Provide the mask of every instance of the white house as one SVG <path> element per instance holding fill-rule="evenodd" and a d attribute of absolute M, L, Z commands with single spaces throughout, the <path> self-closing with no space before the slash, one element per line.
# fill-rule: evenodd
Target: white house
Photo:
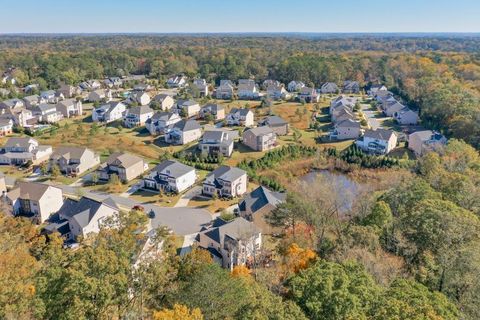
<path fill-rule="evenodd" d="M 51 123 L 55 123 L 63 119 L 63 113 L 57 110 L 57 106 L 53 104 L 39 104 L 39 105 L 32 108 L 33 117 L 34 115 L 38 120 L 40 122 Z"/>
<path fill-rule="evenodd" d="M 185 87 L 185 86 L 187 83 L 187 77 L 183 75 L 175 75 L 167 80 L 167 86 L 171 88 L 180 88 Z"/>
<path fill-rule="evenodd" d="M 233 98 L 234 96 L 234 86 L 232 82 L 228 80 L 222 80 L 219 87 L 216 90 L 215 95 L 217 99 L 229 100 Z"/>
<path fill-rule="evenodd" d="M 64 118 L 68 118 L 77 116 L 81 116 L 83 113 L 83 109 L 82 102 L 74 99 L 68 99 L 66 100 L 60 101 L 56 106 L 57 111 L 61 112 Z"/>
<path fill-rule="evenodd" d="M 244 79 L 239 81 L 238 89 L 238 93 L 237 94 L 239 99 L 249 100 L 252 99 L 256 99 L 260 97 L 259 89 L 254 80 L 250 80 Z"/>
<path fill-rule="evenodd" d="M 414 111 L 407 107 L 405 107 L 405 108 L 399 111 L 395 112 L 393 116 L 394 118 L 399 124 L 404 125 L 414 125 L 418 123 L 419 118 L 418 113 Z"/>
<path fill-rule="evenodd" d="M 141 106 L 145 106 L 149 104 L 151 101 L 151 99 L 149 95 L 145 92 L 139 91 L 140 92 L 135 92 L 130 95 L 128 100 L 130 105 L 136 103 Z"/>
<path fill-rule="evenodd" d="M 170 144 L 183 145 L 200 139 L 202 134 L 201 127 L 197 121 L 189 119 L 191 120 L 184 120 L 180 121 L 175 124 L 165 132 L 165 142 Z"/>
<path fill-rule="evenodd" d="M 254 125 L 254 114 L 250 109 L 244 108 L 243 109 L 233 108 L 230 113 L 226 116 L 226 124 L 230 126 L 241 126 L 250 127 Z"/>
<path fill-rule="evenodd" d="M 291 81 L 290 83 L 289 81 L 287 88 L 289 92 L 296 92 L 300 91 L 304 86 L 305 88 L 305 83 L 304 83 L 300 81 Z"/>
<path fill-rule="evenodd" d="M 197 178 L 196 172 L 194 168 L 173 160 L 165 160 L 154 168 L 147 177 L 144 178 L 142 182 L 142 187 L 147 190 L 158 192 L 158 191 L 180 193 L 194 185 Z"/>
<path fill-rule="evenodd" d="M 126 111 L 126 105 L 121 102 L 110 102 L 92 110 L 92 120 L 95 122 L 102 122 L 109 123 L 118 120 L 122 119 Z"/>
<path fill-rule="evenodd" d="M 330 136 L 332 138 L 340 140 L 351 139 L 357 139 L 362 135 L 363 131 L 360 122 L 349 119 L 344 120 L 339 122 L 335 124 L 334 129 Z"/>
<path fill-rule="evenodd" d="M 146 129 L 148 130 L 151 135 L 157 135 L 165 133 L 166 130 L 182 120 L 182 119 L 177 113 L 169 112 L 157 112 L 150 118 L 145 122 Z"/>
<path fill-rule="evenodd" d="M 210 155 L 214 155 L 216 156 L 220 154 L 224 156 L 229 157 L 232 155 L 234 144 L 232 133 L 224 130 L 208 130 L 203 134 L 202 140 L 199 144 L 199 148 L 202 154 L 207 156 Z"/>
<path fill-rule="evenodd" d="M 397 136 L 395 132 L 391 130 L 381 129 L 375 130 L 366 130 L 362 138 L 356 141 L 356 145 L 361 149 L 369 153 L 378 154 L 387 154 L 395 148 L 397 144 Z"/>
<path fill-rule="evenodd" d="M 127 127 L 131 128 L 145 125 L 146 121 L 152 117 L 154 113 L 154 112 L 149 106 L 143 105 L 142 106 L 132 107 L 126 110 L 126 113 L 124 117 L 124 125 Z"/>
<path fill-rule="evenodd" d="M 53 151 L 51 146 L 43 145 L 39 145 L 38 141 L 32 138 L 27 138 L 13 137 L 8 139 L 5 145 L 1 150 L 0 155 L 0 164 L 6 164 L 21 165 L 26 163 L 30 161 L 35 165 L 39 164 L 44 161 L 48 160 Z"/>

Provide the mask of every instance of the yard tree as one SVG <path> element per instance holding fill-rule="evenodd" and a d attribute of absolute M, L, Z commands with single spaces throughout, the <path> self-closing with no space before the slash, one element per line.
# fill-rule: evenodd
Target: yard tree
<path fill-rule="evenodd" d="M 187 307 L 179 304 L 175 304 L 172 309 L 164 309 L 153 313 L 153 320 L 204 320 L 201 310 L 197 308 L 191 310 Z"/>
<path fill-rule="evenodd" d="M 59 166 L 57 164 L 53 164 L 51 167 L 51 176 L 54 178 L 56 178 L 61 174 Z"/>

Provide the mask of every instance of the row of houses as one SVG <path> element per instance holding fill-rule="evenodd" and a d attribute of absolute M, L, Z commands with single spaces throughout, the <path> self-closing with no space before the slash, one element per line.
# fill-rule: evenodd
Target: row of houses
<path fill-rule="evenodd" d="M 395 98 L 392 92 L 388 91 L 387 87 L 383 85 L 373 85 L 368 92 L 368 95 L 378 103 L 382 111 L 386 116 L 391 117 L 398 123 L 401 125 L 415 125 L 418 123 L 419 119 L 418 113 L 414 111 L 409 107 L 404 105 Z"/>
<path fill-rule="evenodd" d="M 357 102 L 357 98 L 344 96 L 342 95 L 332 100 L 330 104 L 329 111 L 332 123 L 334 124 L 334 127 L 330 134 L 330 138 L 333 139 L 343 140 L 348 139 L 356 139 L 362 135 L 364 131 L 361 126 L 360 122 L 355 114 L 354 108 Z"/>

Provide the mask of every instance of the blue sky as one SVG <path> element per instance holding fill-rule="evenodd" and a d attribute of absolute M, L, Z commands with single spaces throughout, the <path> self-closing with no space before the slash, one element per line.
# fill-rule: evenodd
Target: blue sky
<path fill-rule="evenodd" d="M 0 0 L 0 7 L 3 14 L 0 20 L 0 33 L 70 33 L 75 32 L 94 33 L 117 32 L 313 32 L 480 32 L 480 0 L 362 0 L 289 0 L 117 0 Z"/>

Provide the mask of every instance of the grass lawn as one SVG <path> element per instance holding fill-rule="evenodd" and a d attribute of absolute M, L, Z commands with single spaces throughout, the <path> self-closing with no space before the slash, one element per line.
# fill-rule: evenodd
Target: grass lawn
<path fill-rule="evenodd" d="M 129 197 L 136 201 L 147 204 L 155 204 L 159 205 L 163 207 L 173 207 L 178 201 L 181 195 L 169 195 L 163 194 L 161 195 L 157 193 L 143 190 L 138 190 Z"/>

